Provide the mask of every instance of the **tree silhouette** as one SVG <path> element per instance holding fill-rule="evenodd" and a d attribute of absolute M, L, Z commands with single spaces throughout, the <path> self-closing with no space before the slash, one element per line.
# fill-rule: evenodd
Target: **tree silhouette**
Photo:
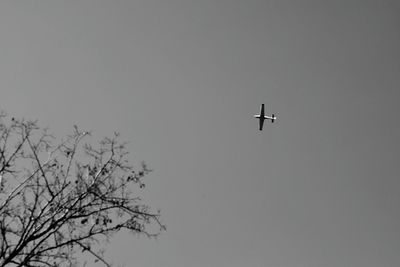
<path fill-rule="evenodd" d="M 9 120 L 5 112 L 0 112 L 0 266 L 82 266 L 78 259 L 87 254 L 96 262 L 111 266 L 104 257 L 104 248 L 101 244 L 118 231 L 127 231 L 152 237 L 156 236 L 166 228 L 159 220 L 160 213 L 151 211 L 149 206 L 142 203 L 141 198 L 134 196 L 134 191 L 144 187 L 143 179 L 150 171 L 144 163 L 135 170 L 126 158 L 128 153 L 125 147 L 126 143 L 121 142 L 117 133 L 110 138 L 104 138 L 95 147 L 85 142 L 92 134 L 81 131 L 75 126 L 72 134 L 54 145 L 55 138 L 45 129 L 41 129 L 35 121 L 18 120 L 13 118 Z"/>

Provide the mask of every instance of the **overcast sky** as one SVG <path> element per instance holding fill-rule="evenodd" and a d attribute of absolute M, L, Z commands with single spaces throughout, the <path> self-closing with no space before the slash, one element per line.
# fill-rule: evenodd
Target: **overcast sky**
<path fill-rule="evenodd" d="M 162 211 L 162 220 L 169 228 L 156 240 L 128 235 L 116 235 L 106 254 L 117 264 L 148 267 L 348 267 L 400 267 L 400 149 L 400 51 L 400 2 L 395 0 L 245 0 L 165 0 L 93 1 L 0 1 L 0 107 L 12 116 L 37 119 L 60 137 L 71 132 L 73 123 L 91 131 L 99 138 L 120 130 L 123 139 L 130 142 L 131 159 L 137 162 L 144 160 L 155 170 L 148 178 L 142 195 L 146 202 Z M 263 132 L 258 131 L 258 122 L 251 116 L 258 112 L 260 103 L 266 103 L 266 113 L 275 113 L 279 119 L 274 124 L 266 123 Z"/>

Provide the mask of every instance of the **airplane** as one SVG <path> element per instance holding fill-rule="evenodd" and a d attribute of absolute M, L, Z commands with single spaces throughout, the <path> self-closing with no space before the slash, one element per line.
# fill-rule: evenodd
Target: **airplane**
<path fill-rule="evenodd" d="M 258 119 L 259 119 L 259 130 L 262 131 L 263 127 L 264 120 L 267 119 L 271 120 L 271 124 L 272 123 L 276 120 L 276 118 L 275 114 L 272 114 L 272 116 L 265 116 L 264 108 L 264 104 L 263 103 L 260 107 L 260 114 L 256 115 L 253 116 Z"/>

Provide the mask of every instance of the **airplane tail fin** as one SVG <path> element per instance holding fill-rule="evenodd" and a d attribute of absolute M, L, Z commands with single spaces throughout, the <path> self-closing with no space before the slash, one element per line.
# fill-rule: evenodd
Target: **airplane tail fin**
<path fill-rule="evenodd" d="M 274 123 L 275 119 L 276 119 L 275 114 L 272 114 L 271 124 L 272 123 Z"/>

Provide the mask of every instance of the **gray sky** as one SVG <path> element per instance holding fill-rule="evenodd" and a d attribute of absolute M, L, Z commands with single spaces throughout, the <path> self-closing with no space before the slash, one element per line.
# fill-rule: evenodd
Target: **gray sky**
<path fill-rule="evenodd" d="M 339 0 L 335 1 L 255 0 L 163 0 L 109 1 L 93 0 L 89 1 L 0 1 L 0 107 L 13 116 L 37 119 L 60 136 L 68 134 L 75 123 L 102 138 L 117 129 L 129 143 L 133 161 L 145 160 L 155 171 L 148 178 L 143 198 L 156 208 L 161 208 L 168 229 L 157 241 L 119 234 L 106 252 L 116 263 L 148 267 L 260 266 L 275 267 L 400 267 L 400 185 L 399 181 L 400 93 L 400 3 L 394 0 Z M 267 123 L 261 133 L 252 115 L 258 112 L 260 103 L 266 103 L 266 113 L 277 113 L 277 124 Z"/>

